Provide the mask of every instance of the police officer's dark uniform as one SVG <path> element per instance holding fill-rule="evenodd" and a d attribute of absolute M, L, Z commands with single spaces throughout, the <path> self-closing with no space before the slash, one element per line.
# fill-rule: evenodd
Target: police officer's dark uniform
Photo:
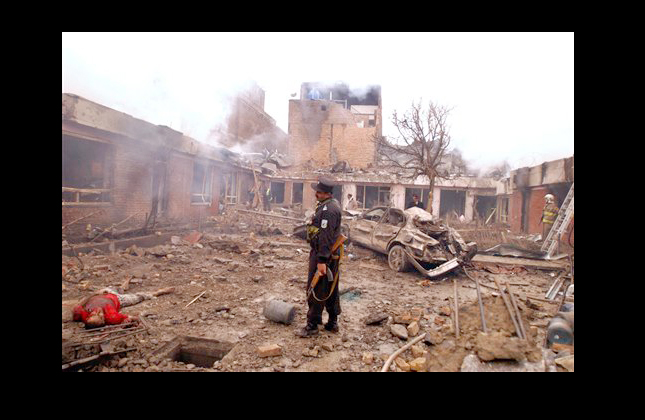
<path fill-rule="evenodd" d="M 339 280 L 340 248 L 335 251 L 332 256 L 331 249 L 341 234 L 341 209 L 337 199 L 329 198 L 318 203 L 311 222 L 307 227 L 307 238 L 311 247 L 309 260 L 307 290 L 309 290 L 314 276 L 318 270 L 317 263 L 326 263 L 327 271 L 332 273 L 332 276 L 321 276 L 317 284 L 308 297 L 307 325 L 295 334 L 304 337 L 318 334 L 318 325 L 322 323 L 322 314 L 324 307 L 330 316 L 325 326 L 326 331 L 338 332 L 337 317 L 341 313 L 339 291 Z M 312 184 L 312 188 L 318 191 L 331 193 L 333 188 L 329 181 L 322 180 L 317 184 Z M 330 295 L 330 290 L 333 285 L 334 289 Z"/>

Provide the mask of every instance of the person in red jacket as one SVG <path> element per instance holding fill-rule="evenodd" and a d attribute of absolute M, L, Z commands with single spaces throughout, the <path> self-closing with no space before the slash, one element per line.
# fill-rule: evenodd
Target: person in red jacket
<path fill-rule="evenodd" d="M 153 293 L 120 294 L 116 288 L 106 288 L 91 296 L 84 299 L 73 308 L 73 320 L 83 322 L 87 328 L 92 328 L 101 327 L 105 325 L 112 325 L 135 321 L 137 317 L 123 314 L 118 311 L 123 307 L 130 306 L 153 297 L 173 292 L 175 288 L 165 288 Z"/>

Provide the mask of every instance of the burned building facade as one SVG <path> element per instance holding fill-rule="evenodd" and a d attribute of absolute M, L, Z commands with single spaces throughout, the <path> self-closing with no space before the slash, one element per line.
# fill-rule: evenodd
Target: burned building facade
<path fill-rule="evenodd" d="M 374 135 L 382 135 L 382 107 L 380 86 L 371 86 L 364 89 L 350 89 L 348 85 L 341 83 L 330 85 L 319 83 L 304 83 L 301 85 L 300 100 L 289 100 L 289 115 L 288 132 L 289 136 L 288 155 L 296 166 L 308 162 L 315 167 L 324 167 L 344 160 L 353 168 L 367 168 L 376 161 L 376 149 L 372 139 Z"/>
<path fill-rule="evenodd" d="M 66 224 L 85 216 L 84 223 L 112 224 L 129 218 L 132 223 L 141 224 L 151 215 L 172 220 L 198 220 L 219 213 L 219 203 L 236 204 L 242 199 L 242 191 L 253 183 L 253 171 L 235 162 L 227 149 L 208 146 L 167 127 L 155 125 L 72 94 L 63 93 L 62 98 L 62 223 Z"/>
<path fill-rule="evenodd" d="M 555 195 L 555 204 L 560 207 L 568 193 L 574 181 L 574 156 L 567 158 L 545 162 L 539 165 L 512 170 L 508 179 L 506 195 L 509 199 L 509 212 L 510 216 L 508 222 L 513 232 L 533 234 L 542 232 L 540 221 L 544 204 L 544 195 L 549 194 Z"/>

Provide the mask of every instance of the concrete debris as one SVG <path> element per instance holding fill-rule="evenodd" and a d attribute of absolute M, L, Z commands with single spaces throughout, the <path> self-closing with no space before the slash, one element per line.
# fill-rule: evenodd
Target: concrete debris
<path fill-rule="evenodd" d="M 390 325 L 390 332 L 395 336 L 403 340 L 408 340 L 408 333 L 407 329 L 403 326 L 399 324 L 394 324 Z"/>
<path fill-rule="evenodd" d="M 163 232 L 151 242 L 134 240 L 111 254 L 97 244 L 73 255 L 62 255 L 63 300 L 62 343 L 69 343 L 84 329 L 80 323 L 72 321 L 72 309 L 79 300 L 108 286 L 128 284 L 127 293 L 146 293 L 165 287 L 175 287 L 175 294 L 152 297 L 122 311 L 127 314 L 139 316 L 150 327 L 145 334 L 123 338 L 120 348 L 134 348 L 131 352 L 103 357 L 83 365 L 82 371 L 228 371 L 380 371 L 390 356 L 415 339 L 420 339 L 400 353 L 390 365 L 390 370 L 398 372 L 528 371 L 573 371 L 573 345 L 554 342 L 549 350 L 542 348 L 547 338 L 547 330 L 559 304 L 527 297 L 543 295 L 554 280 L 546 270 L 511 270 L 502 264 L 473 262 L 466 270 L 479 278 L 489 334 L 483 334 L 475 291 L 466 289 L 475 284 L 459 269 L 450 274 L 451 282 L 429 281 L 424 287 L 415 272 L 394 272 L 389 268 L 387 257 L 352 243 L 346 245 L 339 286 L 342 311 L 338 321 L 339 333 L 327 331 L 321 325 L 318 336 L 303 340 L 292 333 L 305 325 L 307 306 L 305 290 L 310 245 L 290 234 L 296 221 L 237 211 L 233 206 L 223 215 L 212 216 L 198 231 L 194 225 L 181 229 L 158 228 Z M 521 318 L 527 330 L 527 341 L 518 338 L 503 301 L 490 286 L 492 278 L 512 282 Z M 210 348 L 178 348 L 160 361 L 151 357 L 154 352 L 172 343 L 175 336 L 192 336 L 212 340 L 217 344 Z M 447 299 L 453 295 L 453 278 L 461 289 L 459 311 L 460 338 L 456 338 L 452 320 L 453 310 Z M 262 314 L 269 301 L 282 301 L 285 307 L 277 321 Z M 273 208 L 273 215 L 299 219 L 290 210 Z M 96 353 L 88 351 L 75 356 L 88 357 Z M 442 233 L 449 239 L 450 229 Z"/>

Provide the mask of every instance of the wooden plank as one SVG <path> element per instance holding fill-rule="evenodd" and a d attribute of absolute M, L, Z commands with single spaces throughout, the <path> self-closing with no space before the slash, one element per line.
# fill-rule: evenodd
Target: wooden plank
<path fill-rule="evenodd" d="M 89 193 L 95 193 L 110 192 L 113 190 L 111 189 L 86 189 L 76 188 L 66 187 L 62 187 L 62 192 L 68 192 Z"/>
<path fill-rule="evenodd" d="M 493 256 L 477 254 L 472 258 L 472 262 L 514 265 L 521 265 L 527 267 L 542 269 L 561 270 L 565 269 L 567 265 L 567 262 L 552 261 L 528 259 L 527 258 L 509 257 Z"/>

